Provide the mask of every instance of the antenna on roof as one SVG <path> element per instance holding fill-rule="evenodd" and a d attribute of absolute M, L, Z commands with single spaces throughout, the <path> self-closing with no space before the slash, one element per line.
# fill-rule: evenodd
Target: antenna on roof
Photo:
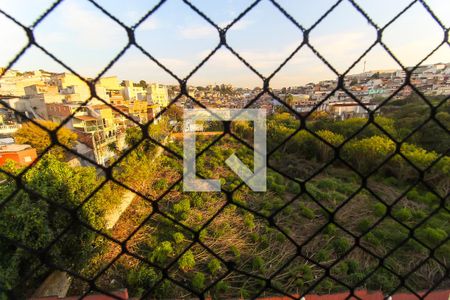
<path fill-rule="evenodd" d="M 363 72 L 364 74 L 366 70 L 366 61 L 364 61 Z"/>

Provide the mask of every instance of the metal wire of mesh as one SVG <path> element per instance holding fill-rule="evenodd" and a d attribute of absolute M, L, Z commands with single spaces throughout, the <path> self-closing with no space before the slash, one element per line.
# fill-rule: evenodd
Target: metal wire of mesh
<path fill-rule="evenodd" d="M 94 97 L 100 99 L 113 110 L 138 126 L 143 131 L 140 141 L 128 149 L 111 165 L 107 167 L 98 164 L 88 157 L 84 158 L 106 173 L 106 180 L 92 190 L 75 209 L 70 209 L 36 192 L 23 182 L 23 177 L 32 165 L 15 175 L 2 171 L 15 182 L 16 190 L 0 203 L 0 210 L 22 190 L 66 212 L 71 221 L 52 242 L 38 251 L 0 233 L 1 239 L 32 254 L 39 259 L 39 265 L 27 274 L 31 277 L 36 269 L 44 266 L 49 269 L 64 271 L 80 281 L 86 282 L 89 286 L 82 298 L 93 292 L 99 292 L 114 298 L 121 299 L 116 295 L 95 283 L 123 254 L 154 267 L 162 273 L 161 279 L 143 293 L 142 299 L 151 297 L 154 289 L 167 280 L 202 299 L 208 296 L 208 291 L 223 278 L 231 272 L 262 281 L 261 289 L 253 296 L 256 298 L 268 291 L 294 299 L 298 299 L 312 291 L 319 284 L 319 280 L 300 295 L 293 295 L 275 285 L 273 279 L 294 260 L 300 258 L 324 270 L 322 279 L 329 278 L 341 285 L 349 292 L 348 298 L 361 299 L 355 292 L 368 278 L 381 269 L 394 275 L 401 282 L 392 293 L 404 288 L 422 300 L 449 276 L 449 266 L 435 257 L 435 250 L 449 241 L 448 236 L 433 248 L 416 237 L 415 230 L 424 224 L 439 211 L 449 212 L 447 202 L 449 196 L 440 194 L 423 178 L 447 154 L 448 150 L 426 168 L 420 168 L 400 151 L 403 144 L 430 121 L 434 121 L 446 134 L 450 131 L 435 118 L 438 108 L 448 102 L 449 96 L 437 105 L 432 104 L 422 92 L 411 83 L 411 76 L 420 65 L 442 47 L 449 47 L 449 31 L 424 0 L 414 0 L 383 27 L 378 26 L 355 0 L 340 0 L 333 5 L 309 28 L 305 28 L 275 0 L 270 0 L 274 9 L 279 10 L 299 31 L 304 38 L 296 49 L 266 78 L 227 43 L 227 33 L 234 25 L 259 4 L 262 0 L 256 0 L 225 27 L 221 27 L 188 0 L 183 0 L 187 9 L 194 11 L 217 31 L 220 41 L 214 49 L 184 78 L 179 77 L 139 44 L 135 36 L 135 30 L 165 4 L 166 0 L 161 0 L 133 26 L 126 25 L 93 0 L 87 0 L 122 28 L 128 37 L 128 43 L 94 79 L 86 79 L 41 45 L 34 37 L 34 29 L 64 1 L 60 0 L 54 3 L 30 26 L 23 25 L 13 16 L 0 9 L 0 13 L 25 31 L 29 42 L 15 57 L 0 76 L 4 75 L 32 47 L 36 47 L 88 85 L 92 96 L 82 104 L 87 105 Z M 158 204 L 182 179 L 176 181 L 156 199 L 152 199 L 115 178 L 113 171 L 124 159 L 144 141 L 149 141 L 162 148 L 178 160 L 183 160 L 182 156 L 151 136 L 148 132 L 155 119 L 163 114 L 182 97 L 187 97 L 197 105 L 207 110 L 207 106 L 188 93 L 188 84 L 190 79 L 218 50 L 225 48 L 259 77 L 263 85 L 263 90 L 245 106 L 250 108 L 263 94 L 269 94 L 300 120 L 300 126 L 283 141 L 268 153 L 268 168 L 301 186 L 301 192 L 268 217 L 234 199 L 234 195 L 245 183 L 240 184 L 232 190 L 221 190 L 226 196 L 226 203 L 199 228 L 190 228 L 161 209 Z M 267 221 L 273 229 L 278 231 L 296 247 L 296 254 L 282 265 L 278 271 L 266 278 L 239 269 L 233 261 L 225 260 L 200 239 L 200 232 L 209 226 L 222 211 L 231 204 Z M 99 79 L 133 46 L 175 79 L 179 83 L 180 93 L 157 116 L 146 124 L 139 123 L 101 98 L 97 93 L 95 86 Z M 199 244 L 212 256 L 219 260 L 227 268 L 224 273 L 201 291 L 195 290 L 181 281 L 171 276 L 170 268 L 188 251 L 189 246 L 164 268 L 128 249 L 127 244 L 146 222 L 159 214 L 193 235 L 192 245 Z M 361 185 L 333 210 L 327 209 L 327 222 L 300 244 L 289 233 L 279 226 L 275 220 L 278 213 L 291 204 L 301 195 L 308 195 L 318 206 L 324 207 L 307 188 L 307 184 L 318 174 L 337 161 L 358 175 Z M 376 39 L 345 72 L 340 73 L 309 42 L 310 33 L 334 10 L 344 1 L 348 1 L 378 34 Z M 336 88 L 307 114 L 300 114 L 271 90 L 271 79 L 303 48 L 309 48 L 338 78 Z M 131 191 L 150 203 L 153 212 L 122 242 L 78 218 L 78 212 L 108 181 Z M 415 4 L 421 4 L 442 30 L 443 41 L 413 68 L 406 68 L 383 41 L 383 32 Z M 406 74 L 404 82 L 392 95 L 385 99 L 373 110 L 368 107 L 344 85 L 344 78 L 352 68 L 362 60 L 365 55 L 377 45 L 381 46 Z M 121 252 L 92 278 L 87 278 L 52 261 L 47 253 L 75 224 L 79 224 L 110 242 L 120 246 Z M 341 262 L 341 258 L 329 265 L 323 265 L 305 255 L 303 249 L 318 233 L 326 228 L 331 223 L 353 239 L 353 245 L 343 253 L 342 258 L 354 250 L 361 250 L 375 258 L 378 264 L 354 285 L 350 285 L 333 275 L 330 270 Z M 367 123 L 338 146 L 333 145 L 307 126 L 308 117 L 336 91 L 342 91 L 368 112 Z M 333 158 L 302 181 L 269 164 L 270 157 L 300 131 L 305 131 L 333 149 Z M 429 107 L 432 113 L 421 124 L 399 141 L 375 120 L 375 114 L 406 87 L 410 87 Z M 420 262 L 406 274 L 399 274 L 385 263 L 389 256 L 412 240 L 429 250 L 428 257 L 437 262 L 446 272 L 442 279 L 434 283 L 425 294 L 421 294 L 404 284 L 408 277 L 428 261 Z M 395 143 L 395 151 L 387 156 L 376 168 L 365 174 L 341 157 L 341 149 L 369 125 L 373 125 Z M 395 156 L 401 156 L 418 174 L 416 182 L 389 203 L 368 186 L 367 180 Z M 363 189 L 388 208 L 383 216 L 366 228 L 364 233 L 358 236 L 334 219 L 337 213 L 355 197 Z M 425 186 L 441 203 L 412 227 L 405 224 L 392 214 L 392 208 L 410 191 L 418 184 Z M 394 219 L 408 231 L 408 237 L 382 256 L 375 253 L 361 243 L 362 236 L 372 231 L 388 217 Z M 83 156 L 58 141 L 57 132 L 80 110 L 82 105 L 54 130 L 50 130 L 2 101 L 3 105 L 50 134 L 52 144 L 39 156 L 38 161 L 56 145 L 77 156 Z M 226 131 L 206 147 L 198 157 L 219 143 L 225 135 L 231 136 L 252 151 L 252 146 L 230 130 L 229 126 L 224 126 Z M 26 277 L 17 284 L 18 288 L 27 281 Z M 5 291 L 12 299 L 15 294 L 10 290 Z"/>

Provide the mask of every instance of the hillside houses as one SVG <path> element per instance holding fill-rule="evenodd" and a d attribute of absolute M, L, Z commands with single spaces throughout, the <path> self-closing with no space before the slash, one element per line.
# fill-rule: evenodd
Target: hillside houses
<path fill-rule="evenodd" d="M 49 120 L 59 123 L 70 120 L 63 125 L 77 133 L 79 143 L 90 149 L 88 156 L 99 164 L 106 165 L 115 154 L 115 149 L 123 149 L 126 127 L 135 126 L 135 122 L 145 123 L 154 118 L 156 114 L 170 102 L 167 87 L 163 85 L 151 84 L 147 87 L 137 86 L 131 81 L 120 82 L 116 76 L 101 78 L 95 83 L 95 97 L 92 97 L 90 87 L 85 81 L 70 73 L 54 73 L 42 71 L 35 71 L 22 73 L 14 70 L 8 70 L 0 80 L 0 98 L 6 105 L 2 105 L 0 120 L 2 132 L 6 136 L 13 134 L 20 126 L 20 124 L 28 119 Z"/>
<path fill-rule="evenodd" d="M 377 99 L 385 99 L 389 97 L 396 99 L 401 99 L 410 95 L 415 92 L 411 86 L 405 84 L 406 72 L 402 70 L 381 70 L 365 72 L 360 74 L 349 75 L 345 76 L 344 85 L 347 92 L 340 90 L 335 91 L 337 84 L 337 80 L 328 80 L 317 83 L 309 83 L 303 86 L 286 88 L 276 91 L 282 99 L 288 100 L 289 104 L 299 113 L 306 113 L 310 111 L 314 108 L 317 111 L 326 111 L 334 115 L 338 118 L 344 118 L 354 116 L 363 116 L 367 115 L 367 111 L 352 97 L 354 97 L 368 109 L 374 109 L 377 107 L 372 103 Z M 418 67 L 417 69 L 408 68 L 412 71 L 410 82 L 415 88 L 426 96 L 431 96 L 450 95 L 450 63 L 440 63 Z"/>

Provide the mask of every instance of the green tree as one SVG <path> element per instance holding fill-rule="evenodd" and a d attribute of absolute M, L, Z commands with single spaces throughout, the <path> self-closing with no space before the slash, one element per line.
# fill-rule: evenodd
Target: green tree
<path fill-rule="evenodd" d="M 346 160 L 350 162 L 361 172 L 365 173 L 370 171 L 375 168 L 381 163 L 390 155 L 395 152 L 395 143 L 388 138 L 380 136 L 375 136 L 359 140 L 353 140 L 344 145 L 343 150 L 343 156 Z"/>
<path fill-rule="evenodd" d="M 38 264 L 38 259 L 20 247 L 16 247 L 13 241 L 32 249 L 39 251 L 46 248 L 65 227 L 71 225 L 70 229 L 51 249 L 48 254 L 53 262 L 80 271 L 89 263 L 89 259 L 104 249 L 102 240 L 92 231 L 87 229 L 78 222 L 71 224 L 71 218 L 70 214 L 61 207 L 72 210 L 80 206 L 85 199 L 100 183 L 101 179 L 97 177 L 95 169 L 90 167 L 72 167 L 61 161 L 53 155 L 46 155 L 23 176 L 23 182 L 31 192 L 20 190 L 8 201 L 0 212 L 0 230 L 7 239 L 0 242 L 0 285 L 10 289 Z M 115 206 L 120 200 L 120 194 L 109 185 L 101 189 L 86 203 L 80 207 L 78 217 L 86 223 L 99 230 L 105 227 L 105 216 L 108 210 L 113 210 Z M 9 195 L 8 188 L 1 188 L 1 200 Z M 7 181 L 2 185 L 14 189 L 14 181 Z M 32 281 L 40 276 L 39 272 L 32 277 Z"/>
<path fill-rule="evenodd" d="M 130 127 L 126 129 L 126 132 L 125 141 L 128 146 L 132 146 L 137 144 L 142 138 L 143 137 L 141 128 L 137 126 L 133 127 Z"/>
<path fill-rule="evenodd" d="M 149 86 L 148 85 L 146 81 L 144 80 L 140 80 L 139 82 L 139 86 L 145 89 Z"/>
<path fill-rule="evenodd" d="M 20 144 L 28 144 L 35 148 L 39 155 L 41 153 L 53 143 L 48 132 L 35 124 L 31 122 L 25 122 L 22 126 L 14 135 L 15 141 Z M 71 148 L 75 145 L 77 138 L 77 134 L 76 134 L 67 128 L 63 127 L 58 130 L 57 135 L 58 142 L 66 147 Z M 56 129 L 59 125 L 56 123 L 49 121 L 45 121 L 37 120 L 36 122 L 42 126 L 50 131 Z M 56 156 L 60 158 L 64 157 L 64 148 L 57 146 L 53 146 L 50 151 L 52 153 Z"/>
<path fill-rule="evenodd" d="M 327 161 L 333 158 L 334 156 L 334 149 L 324 142 L 323 142 L 318 139 L 316 139 L 318 159 L 322 161 Z M 319 130 L 317 133 L 321 138 L 333 146 L 336 147 L 343 143 L 345 137 L 339 134 L 336 134 L 331 131 L 327 130 Z"/>
<path fill-rule="evenodd" d="M 171 105 L 168 109 L 168 110 L 163 114 L 167 116 L 172 120 L 181 121 L 183 118 L 183 109 L 175 104 L 173 105 Z"/>

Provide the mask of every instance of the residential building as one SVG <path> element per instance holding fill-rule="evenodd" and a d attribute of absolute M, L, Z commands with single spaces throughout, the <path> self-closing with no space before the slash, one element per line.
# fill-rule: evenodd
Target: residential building
<path fill-rule="evenodd" d="M 44 84 L 35 84 L 30 86 L 24 87 L 25 95 L 23 98 L 24 100 L 23 104 L 24 106 L 24 110 L 30 113 L 32 118 L 41 119 L 47 119 L 48 117 L 46 104 L 53 103 L 62 103 L 64 98 L 58 91 L 57 87 Z"/>
<path fill-rule="evenodd" d="M 156 104 L 163 108 L 168 106 L 170 102 L 168 92 L 167 86 L 161 84 L 151 83 L 147 88 L 147 102 L 150 104 Z"/>
<path fill-rule="evenodd" d="M 120 95 L 123 88 L 120 84 L 118 79 L 117 76 L 111 76 L 109 77 L 103 77 L 98 80 L 98 86 L 104 88 L 106 93 L 110 97 L 114 95 Z"/>
<path fill-rule="evenodd" d="M 148 105 L 146 101 L 134 100 L 130 100 L 132 101 L 116 101 L 116 102 L 113 106 L 135 121 L 138 122 L 142 123 L 146 123 L 148 119 L 147 112 L 147 107 Z"/>
<path fill-rule="evenodd" d="M 83 103 L 89 100 L 89 104 L 93 105 L 98 104 L 109 103 L 109 96 L 107 93 L 105 88 L 100 86 L 96 86 L 96 94 L 101 99 L 95 98 L 91 98 L 91 92 L 88 86 L 84 84 L 85 85 L 76 85 L 68 86 L 64 88 L 60 89 L 60 93 L 64 96 L 64 101 L 67 103 Z"/>
<path fill-rule="evenodd" d="M 155 118 L 156 116 L 161 110 L 160 106 L 158 104 L 154 104 L 152 105 L 148 104 L 147 107 L 147 120 L 149 121 Z M 156 124 L 158 120 L 157 119 L 153 122 Z"/>
<path fill-rule="evenodd" d="M 120 122 L 116 122 L 116 118 L 110 106 L 104 104 L 84 106 L 80 108 L 78 105 L 61 103 L 52 103 L 48 105 L 48 111 L 49 119 L 55 122 L 60 122 L 71 116 L 65 126 L 77 133 L 79 142 L 84 144 L 93 150 L 93 159 L 99 164 L 105 165 L 109 160 L 115 156 L 114 148 L 120 149 L 123 147 L 125 134 L 125 124 Z"/>
<path fill-rule="evenodd" d="M 23 144 L 8 144 L 6 145 L 0 145 L 0 166 L 4 165 L 8 160 L 12 160 L 22 165 L 29 165 L 37 158 L 37 154 L 36 150 L 29 145 Z"/>
<path fill-rule="evenodd" d="M 71 73 L 63 72 L 65 73 L 60 73 L 54 74 L 52 75 L 50 84 L 56 86 L 61 90 L 70 86 L 82 86 L 87 84 L 81 79 L 77 76 Z"/>
<path fill-rule="evenodd" d="M 10 136 L 15 133 L 18 129 L 20 129 L 22 125 L 20 124 L 0 124 L 0 136 Z"/>
<path fill-rule="evenodd" d="M 89 87 L 87 83 L 77 76 L 71 73 L 61 73 L 57 74 L 54 74 L 51 79 L 50 84 L 56 86 L 58 89 L 60 94 L 64 95 L 64 101 L 72 103 L 81 103 L 86 101 L 91 98 L 91 92 Z M 109 96 L 106 89 L 107 88 L 98 83 L 95 85 L 96 93 L 101 99 L 107 103 L 109 102 Z M 106 78 L 103 83 L 110 88 L 119 88 L 113 84 L 114 80 Z M 92 98 L 89 102 L 91 104 L 102 104 L 103 102 L 96 98 Z"/>
<path fill-rule="evenodd" d="M 13 70 L 8 70 L 0 79 L 0 95 L 6 95 L 20 97 L 25 95 L 24 87 L 36 84 L 46 84 L 50 80 L 50 76 L 48 72 L 42 71 L 36 71 L 21 73 L 17 71 Z"/>
<path fill-rule="evenodd" d="M 122 93 L 125 100 L 145 100 L 146 98 L 146 90 L 142 87 L 135 84 L 130 80 L 125 80 L 124 82 L 124 86 L 122 90 Z"/>
<path fill-rule="evenodd" d="M 346 102 L 339 102 L 329 103 L 327 110 L 335 116 L 335 118 L 343 120 L 352 117 L 367 117 L 368 111 L 362 106 L 358 103 L 354 101 L 348 101 Z M 368 109 L 372 110 L 376 110 L 376 105 L 371 104 L 367 103 L 363 103 Z"/>

